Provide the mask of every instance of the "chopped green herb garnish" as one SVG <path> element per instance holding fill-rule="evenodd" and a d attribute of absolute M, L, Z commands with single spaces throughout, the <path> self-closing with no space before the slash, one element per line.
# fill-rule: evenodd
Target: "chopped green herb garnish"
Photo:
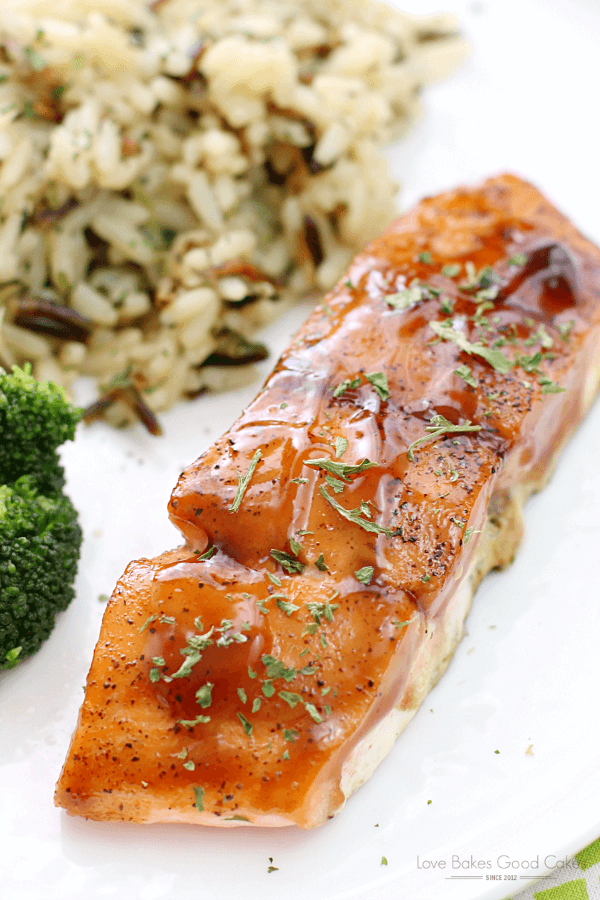
<path fill-rule="evenodd" d="M 154 683 L 160 681 L 160 673 L 158 668 L 154 667 L 150 669 L 149 676 L 150 681 Z"/>
<path fill-rule="evenodd" d="M 424 299 L 426 295 L 426 288 L 416 283 L 393 294 L 387 295 L 384 298 L 390 306 L 397 310 L 402 310 L 407 309 Z"/>
<path fill-rule="evenodd" d="M 302 702 L 302 697 L 297 693 L 286 691 L 279 691 L 278 696 L 283 700 L 293 709 L 297 704 L 297 703 Z"/>
<path fill-rule="evenodd" d="M 343 480 L 350 484 L 350 475 L 359 474 L 368 469 L 379 465 L 378 463 L 370 462 L 366 457 L 361 464 L 353 465 L 347 464 L 326 458 L 310 459 L 304 461 L 304 465 L 322 469 Z"/>
<path fill-rule="evenodd" d="M 431 253 L 429 251 L 425 251 L 418 254 L 419 261 L 427 265 L 431 265 L 432 259 Z"/>
<path fill-rule="evenodd" d="M 366 380 L 370 382 L 383 402 L 390 398 L 390 393 L 387 378 L 385 374 L 381 372 L 373 372 L 365 375 Z"/>
<path fill-rule="evenodd" d="M 268 572 L 267 576 L 272 583 L 279 587 L 281 586 L 281 581 L 278 576 Z"/>
<path fill-rule="evenodd" d="M 425 574 L 421 577 L 421 581 L 424 583 L 428 582 L 431 580 L 431 576 L 429 574 Z"/>
<path fill-rule="evenodd" d="M 494 308 L 494 304 L 485 299 L 484 302 L 479 303 L 473 316 L 473 321 L 476 325 L 484 327 L 488 326 L 489 322 L 487 318 L 482 314 Z M 476 294 L 479 299 L 484 292 L 481 292 L 481 294 Z"/>
<path fill-rule="evenodd" d="M 474 527 L 472 526 L 468 526 L 464 532 L 463 541 L 466 545 L 469 541 L 474 532 Z"/>
<path fill-rule="evenodd" d="M 480 342 L 474 343 L 469 342 L 461 332 L 455 330 L 452 326 L 438 322 L 430 322 L 430 327 L 441 339 L 450 341 L 454 343 L 462 350 L 470 355 L 474 355 L 479 356 L 487 361 L 495 370 L 505 374 L 512 368 L 513 364 L 501 351 L 492 349 L 487 347 Z"/>
<path fill-rule="evenodd" d="M 299 477 L 297 478 L 290 479 L 291 484 L 292 483 L 299 484 L 304 484 L 308 483 L 308 479 L 306 478 Z"/>
<path fill-rule="evenodd" d="M 302 545 L 293 538 L 290 538 L 290 547 L 294 556 L 298 557 L 298 555 L 303 549 Z"/>
<path fill-rule="evenodd" d="M 198 787 L 193 789 L 195 797 L 195 806 L 199 811 L 203 811 L 204 807 L 203 805 L 204 797 L 205 792 L 203 787 Z"/>
<path fill-rule="evenodd" d="M 352 379 L 344 379 L 333 391 L 333 396 L 337 398 L 343 394 L 347 390 L 356 388 L 360 385 L 361 381 L 360 377 L 357 376 Z"/>
<path fill-rule="evenodd" d="M 314 721 L 319 725 L 323 720 L 321 716 L 314 705 L 315 704 L 309 703 L 304 704 L 306 710 Z"/>
<path fill-rule="evenodd" d="M 467 384 L 475 388 L 478 386 L 478 381 L 473 375 L 471 370 L 469 366 L 465 365 L 461 365 L 454 370 L 456 375 L 457 375 Z"/>
<path fill-rule="evenodd" d="M 476 272 L 475 265 L 471 262 L 467 262 L 465 265 L 467 276 L 467 282 L 459 285 L 459 289 L 473 292 L 476 290 L 485 290 L 495 285 L 501 284 L 502 280 L 492 267 L 487 266 L 481 269 L 480 272 Z"/>
<path fill-rule="evenodd" d="M 256 606 L 261 614 L 266 615 L 268 614 L 268 610 L 265 605 L 266 601 L 261 599 L 256 601 Z"/>
<path fill-rule="evenodd" d="M 175 617 L 169 616 L 167 616 L 163 614 L 161 614 L 159 620 L 159 622 L 163 624 L 174 625 L 176 624 L 176 620 Z"/>
<path fill-rule="evenodd" d="M 530 356 L 518 356 L 516 360 L 517 364 L 527 372 L 534 373 L 539 371 L 539 365 L 543 358 L 541 350 Z"/>
<path fill-rule="evenodd" d="M 242 713 L 238 711 L 237 715 L 247 735 L 250 736 L 252 733 L 253 728 L 252 725 L 246 717 Z"/>
<path fill-rule="evenodd" d="M 267 669 L 267 676 L 269 679 L 282 678 L 288 682 L 292 680 L 296 675 L 296 670 L 292 667 L 286 667 L 282 661 L 270 655 L 263 655 L 260 659 Z"/>
<path fill-rule="evenodd" d="M 255 679 L 257 677 L 257 673 L 250 667 L 252 666 L 248 666 L 248 675 L 251 679 Z"/>
<path fill-rule="evenodd" d="M 259 448 L 253 456 L 247 471 L 243 477 L 239 471 L 237 471 L 238 485 L 236 495 L 230 510 L 232 512 L 237 512 L 258 463 L 262 456 L 262 452 Z"/>
<path fill-rule="evenodd" d="M 272 549 L 270 552 L 271 557 L 277 561 L 289 574 L 298 573 L 303 574 L 305 567 L 305 565 L 286 552 Z"/>
<path fill-rule="evenodd" d="M 154 614 L 148 617 L 148 618 L 138 631 L 141 633 L 152 623 L 158 618 L 158 614 Z"/>
<path fill-rule="evenodd" d="M 328 571 L 328 568 L 324 561 L 324 556 L 322 552 L 315 562 L 315 566 L 321 571 L 324 572 Z"/>
<path fill-rule="evenodd" d="M 166 664 L 164 659 L 162 656 L 158 656 L 152 658 L 153 663 L 157 666 L 164 667 Z"/>
<path fill-rule="evenodd" d="M 184 768 L 189 771 L 194 771 L 195 769 L 195 763 L 191 760 L 189 760 L 185 762 L 184 761 L 183 766 Z"/>
<path fill-rule="evenodd" d="M 283 734 L 285 740 L 294 743 L 299 735 L 299 732 L 294 729 L 288 729 L 284 728 Z"/>
<path fill-rule="evenodd" d="M 244 689 L 240 687 L 241 688 L 237 688 L 237 693 L 239 698 L 244 705 L 247 701 L 247 697 L 246 693 Z"/>
<path fill-rule="evenodd" d="M 442 269 L 442 275 L 445 277 L 452 278 L 459 274 L 461 270 L 461 264 L 446 264 Z"/>
<path fill-rule="evenodd" d="M 233 621 L 226 619 L 222 619 L 220 627 L 218 629 L 221 633 L 221 637 L 216 640 L 216 645 L 219 647 L 226 647 L 234 642 L 243 643 L 247 641 L 247 637 L 240 633 L 232 633 L 233 625 Z"/>
<path fill-rule="evenodd" d="M 557 384 L 547 377 L 543 376 L 539 380 L 541 387 L 541 393 L 544 394 L 556 393 L 565 392 L 566 389 Z"/>
<path fill-rule="evenodd" d="M 253 699 L 252 709 L 252 713 L 254 713 L 258 712 L 261 706 L 262 702 L 261 698 L 257 697 Z"/>
<path fill-rule="evenodd" d="M 311 623 L 304 628 L 301 634 L 301 638 L 308 634 L 313 635 L 315 634 L 318 628 L 318 624 L 313 624 Z"/>
<path fill-rule="evenodd" d="M 408 620 L 403 621 L 397 620 L 392 620 L 392 624 L 397 628 L 401 628 L 406 626 L 410 624 L 416 620 L 417 616 L 415 615 Z"/>
<path fill-rule="evenodd" d="M 363 584 L 368 585 L 373 577 L 374 572 L 374 568 L 371 566 L 366 566 L 354 572 L 356 578 Z"/>
<path fill-rule="evenodd" d="M 508 261 L 509 266 L 518 267 L 526 264 L 528 260 L 527 255 L 521 252 L 513 255 Z"/>
<path fill-rule="evenodd" d="M 266 680 L 262 686 L 262 690 L 265 697 L 270 698 L 274 695 L 275 689 L 270 680 Z"/>
<path fill-rule="evenodd" d="M 344 437 L 338 436 L 335 441 L 335 449 L 336 457 L 338 458 L 342 457 L 348 446 L 348 440 Z"/>
<path fill-rule="evenodd" d="M 186 720 L 182 719 L 178 720 L 178 724 L 182 725 L 191 730 L 195 725 L 200 724 L 204 724 L 210 721 L 210 716 L 199 715 L 194 719 L 190 720 Z"/>
<path fill-rule="evenodd" d="M 308 602 L 306 605 L 310 613 L 312 614 L 317 626 L 321 625 L 322 618 L 329 622 L 333 622 L 333 613 L 339 608 L 339 604 L 333 604 L 326 600 L 324 603 L 312 602 Z M 315 634 L 316 628 L 309 633 Z M 308 628 L 312 628 L 314 626 L 307 626 Z"/>
<path fill-rule="evenodd" d="M 450 422 L 442 415 L 436 414 L 432 418 L 426 428 L 429 434 L 418 439 L 409 446 L 407 453 L 410 461 L 414 463 L 414 449 L 424 443 L 430 440 L 435 440 L 443 435 L 456 433 L 471 432 L 476 432 L 481 430 L 482 426 L 478 425 L 474 425 L 468 420 L 464 424 L 455 425 Z"/>
<path fill-rule="evenodd" d="M 344 489 L 347 483 L 343 481 L 330 475 L 326 475 L 325 480 L 333 489 L 336 494 L 341 493 Z"/>
<path fill-rule="evenodd" d="M 212 546 L 204 553 L 198 557 L 198 561 L 205 561 L 211 559 L 217 551 L 216 547 Z"/>
<path fill-rule="evenodd" d="M 541 323 L 535 333 L 531 335 L 528 339 L 524 341 L 525 346 L 531 346 L 539 341 L 543 348 L 548 350 L 552 348 L 554 343 L 552 338 L 548 333 L 543 323 Z"/>
<path fill-rule="evenodd" d="M 190 675 L 194 665 L 201 659 L 201 652 L 213 643 L 211 636 L 214 630 L 214 626 L 211 626 L 210 630 L 202 635 L 193 635 L 188 638 L 187 646 L 180 651 L 186 658 L 178 671 L 172 674 L 172 678 L 182 678 Z"/>
<path fill-rule="evenodd" d="M 299 670 L 299 674 L 304 675 L 310 675 L 314 674 L 317 670 L 310 665 L 306 666 Z"/>
<path fill-rule="evenodd" d="M 327 649 L 326 648 L 328 644 L 326 636 L 324 634 L 320 634 L 319 638 L 321 645 L 323 649 Z"/>
<path fill-rule="evenodd" d="M 556 326 L 562 340 L 566 342 L 569 340 L 571 332 L 575 324 L 575 320 L 570 320 L 569 322 L 563 323 L 557 323 Z"/>
<path fill-rule="evenodd" d="M 366 531 L 373 533 L 382 533 L 389 537 L 393 535 L 393 530 L 381 526 L 365 518 L 365 504 L 363 503 L 360 507 L 350 510 L 343 507 L 330 495 L 326 491 L 325 487 L 322 484 L 319 489 L 321 494 L 327 501 L 342 517 L 351 522 L 360 526 Z"/>
<path fill-rule="evenodd" d="M 384 856 L 382 856 L 381 861 L 381 865 L 386 865 L 387 867 L 388 863 L 387 858 Z"/>
<path fill-rule="evenodd" d="M 477 291 L 475 299 L 479 301 L 491 301 L 495 300 L 499 292 L 499 287 L 496 285 L 491 285 L 493 286 Z M 486 302 L 486 308 L 489 309 L 495 308 L 493 302 Z M 479 315 L 481 315 L 480 311 Z"/>
<path fill-rule="evenodd" d="M 289 617 L 293 612 L 297 611 L 300 607 L 286 600 L 280 598 L 276 600 L 276 605 Z"/>
<path fill-rule="evenodd" d="M 447 315 L 452 315 L 454 310 L 454 303 L 453 299 L 445 295 L 441 298 L 440 305 L 441 311 Z"/>
<path fill-rule="evenodd" d="M 207 683 L 196 691 L 196 700 L 202 708 L 207 708 L 211 705 L 212 701 L 211 693 L 214 686 L 212 683 Z"/>
<path fill-rule="evenodd" d="M 246 822 L 252 824 L 251 820 L 249 819 L 245 816 L 236 814 L 236 815 L 229 817 L 226 818 L 225 821 L 241 821 Z"/>

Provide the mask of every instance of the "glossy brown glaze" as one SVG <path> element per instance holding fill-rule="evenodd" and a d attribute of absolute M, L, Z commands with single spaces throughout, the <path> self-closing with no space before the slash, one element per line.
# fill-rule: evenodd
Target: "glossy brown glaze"
<path fill-rule="evenodd" d="M 541 484 L 558 449 L 581 418 L 597 387 L 600 313 L 600 254 L 531 185 L 504 175 L 474 190 L 459 190 L 424 201 L 364 251 L 307 322 L 257 397 L 228 433 L 183 473 L 171 497 L 169 514 L 186 539 L 186 547 L 155 559 L 130 564 L 107 609 L 75 737 L 57 789 L 57 803 L 76 815 L 137 821 L 197 821 L 206 824 L 319 824 L 344 805 L 341 777 L 351 753 L 393 709 L 416 708 L 423 695 L 415 686 L 430 636 L 442 628 L 465 573 L 472 571 L 486 519 L 520 483 Z M 479 430 L 425 436 L 435 414 L 458 427 L 472 424 Z M 205 634 L 199 660 L 180 678 L 184 660 Z M 332 473 L 313 462 L 323 460 L 364 469 Z M 252 471 L 236 512 L 231 511 L 242 477 Z M 409 308 L 397 309 L 408 286 L 418 289 Z M 455 336 L 481 348 L 484 355 L 464 351 Z M 505 356 L 493 366 L 485 354 L 491 349 Z"/>

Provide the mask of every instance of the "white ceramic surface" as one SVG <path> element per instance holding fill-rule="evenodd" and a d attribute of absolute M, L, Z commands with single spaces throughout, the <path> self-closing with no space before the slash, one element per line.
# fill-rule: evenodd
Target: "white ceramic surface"
<path fill-rule="evenodd" d="M 70 492 L 79 509 L 86 536 L 74 602 L 39 655 L 0 677 L 0 892 L 1 900 L 167 900 L 191 897 L 200 900 L 342 900 L 476 900 L 491 900 L 514 894 L 531 874 L 541 874 L 600 834 L 599 613 L 600 403 L 596 407 L 567 449 L 547 490 L 527 505 L 527 536 L 511 570 L 488 577 L 478 592 L 464 638 L 446 674 L 370 782 L 354 796 L 341 816 L 317 831 L 241 829 L 223 832 L 199 827 L 105 825 L 72 819 L 53 807 L 52 794 L 74 724 L 103 609 L 98 595 L 110 593 L 127 560 L 177 545 L 178 536 L 166 518 L 166 501 L 180 471 L 228 426 L 257 390 L 254 384 L 236 395 L 203 398 L 164 415 L 165 437 L 155 440 L 139 429 L 118 433 L 100 425 L 82 431 L 65 453 Z M 403 187 L 402 202 L 405 207 L 421 196 L 508 169 L 535 181 L 590 237 L 600 241 L 597 180 L 599 132 L 596 93 L 600 84 L 600 5 L 594 0 L 475 0 L 455 6 L 473 43 L 473 55 L 457 76 L 425 93 L 426 114 L 406 141 L 388 154 Z M 303 306 L 266 335 L 276 354 L 308 310 Z M 397 5 L 427 12 L 438 4 L 414 1 Z M 278 870 L 268 874 L 269 856 Z"/>

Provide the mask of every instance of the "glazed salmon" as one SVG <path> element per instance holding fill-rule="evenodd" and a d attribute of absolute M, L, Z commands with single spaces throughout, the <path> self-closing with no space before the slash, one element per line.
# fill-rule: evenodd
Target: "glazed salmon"
<path fill-rule="evenodd" d="M 281 359 L 260 394 L 228 432 L 182 474 L 170 500 L 169 514 L 186 539 L 183 548 L 129 564 L 107 608 L 88 679 L 84 704 L 56 793 L 56 803 L 74 814 L 98 820 L 317 826 L 341 810 L 347 798 L 369 777 L 446 666 L 459 639 L 475 587 L 487 570 L 511 561 L 521 536 L 521 510 L 525 497 L 546 482 L 559 451 L 591 403 L 600 381 L 600 253 L 533 186 L 506 174 L 471 190 L 461 189 L 424 200 L 356 258 L 345 277 L 315 311 Z"/>

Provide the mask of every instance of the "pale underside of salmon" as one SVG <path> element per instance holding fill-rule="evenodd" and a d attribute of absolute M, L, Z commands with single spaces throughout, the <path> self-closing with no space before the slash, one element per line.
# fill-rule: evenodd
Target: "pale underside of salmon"
<path fill-rule="evenodd" d="M 75 734 L 57 787 L 56 804 L 93 820 L 317 826 L 340 811 L 348 797 L 370 776 L 446 666 L 459 639 L 476 585 L 488 569 L 510 563 L 519 542 L 523 499 L 547 480 L 559 451 L 591 404 L 600 380 L 600 253 L 531 185 L 505 174 L 471 190 L 461 189 L 424 200 L 356 258 L 348 272 L 305 324 L 258 396 L 229 431 L 182 474 L 170 500 L 169 514 L 187 541 L 182 548 L 129 564 L 107 607 Z"/>

